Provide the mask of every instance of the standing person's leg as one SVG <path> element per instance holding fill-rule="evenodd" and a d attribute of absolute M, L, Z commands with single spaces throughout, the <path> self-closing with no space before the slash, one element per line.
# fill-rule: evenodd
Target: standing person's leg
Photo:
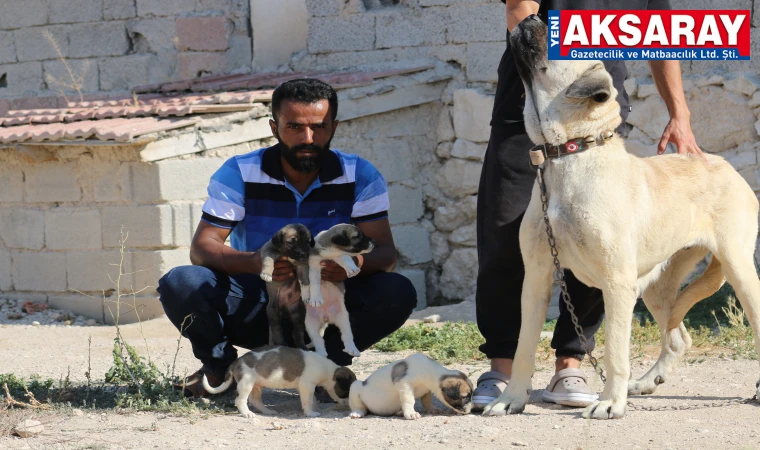
<path fill-rule="evenodd" d="M 417 304 L 417 293 L 410 280 L 400 274 L 389 272 L 385 273 L 381 272 L 366 276 L 359 276 L 345 280 L 345 303 L 354 336 L 354 342 L 359 350 L 363 351 L 401 327 L 410 316 Z M 352 357 L 343 351 L 344 345 L 341 339 L 339 330 L 333 326 L 329 326 L 324 335 L 328 358 L 342 366 L 351 365 Z"/>
<path fill-rule="evenodd" d="M 203 364 L 202 368 L 184 381 L 189 394 L 199 396 L 205 394 L 200 382 L 203 374 L 207 375 L 212 386 L 220 383 L 228 366 L 238 357 L 233 345 L 258 346 L 268 343 L 268 331 L 265 312 L 266 293 L 263 282 L 257 275 L 230 277 L 201 266 L 180 266 L 169 271 L 159 282 L 158 290 L 162 304 L 169 320 L 190 340 L 194 354 Z"/>

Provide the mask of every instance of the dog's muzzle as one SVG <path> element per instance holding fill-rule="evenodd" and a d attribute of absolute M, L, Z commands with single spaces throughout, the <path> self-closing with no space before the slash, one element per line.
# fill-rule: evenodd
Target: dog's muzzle
<path fill-rule="evenodd" d="M 537 145 L 530 149 L 529 153 L 532 165 L 536 166 L 540 166 L 550 159 L 558 159 L 564 156 L 576 154 L 598 146 L 603 145 L 614 136 L 614 132 L 610 131 L 606 131 L 597 137 L 591 136 L 584 138 L 573 139 L 559 145 L 545 144 Z"/>

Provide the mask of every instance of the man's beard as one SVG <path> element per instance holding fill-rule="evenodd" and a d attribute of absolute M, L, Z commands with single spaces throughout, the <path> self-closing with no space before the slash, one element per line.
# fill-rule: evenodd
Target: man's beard
<path fill-rule="evenodd" d="M 326 152 L 329 151 L 331 139 L 323 146 L 319 146 L 315 144 L 305 145 L 298 145 L 293 147 L 289 147 L 280 140 L 281 153 L 287 163 L 296 170 L 303 173 L 313 173 L 321 168 Z M 316 153 L 312 156 L 298 156 L 298 152 L 307 150 Z"/>

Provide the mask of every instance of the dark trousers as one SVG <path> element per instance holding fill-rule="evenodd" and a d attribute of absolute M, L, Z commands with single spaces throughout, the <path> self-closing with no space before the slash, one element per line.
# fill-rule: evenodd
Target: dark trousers
<path fill-rule="evenodd" d="M 169 271 L 159 282 L 158 292 L 166 315 L 191 343 L 194 354 L 203 364 L 205 368 L 223 377 L 227 368 L 237 357 L 235 346 L 251 349 L 269 344 L 266 304 L 268 300 L 265 284 L 258 275 L 239 275 L 230 277 L 201 266 L 180 266 Z M 402 326 L 417 304 L 416 290 L 408 279 L 396 273 L 377 273 L 369 276 L 360 276 L 346 280 L 345 304 L 348 312 L 356 346 L 363 351 Z M 352 357 L 344 352 L 339 330 L 333 326 L 329 326 L 324 335 L 328 357 L 339 365 L 350 365 Z M 183 329 L 182 324 L 188 315 L 187 320 Z"/>
<path fill-rule="evenodd" d="M 536 173 L 529 163 L 528 151 L 533 145 L 526 133 L 523 123 L 505 125 L 493 125 L 480 180 L 477 210 L 477 243 L 479 266 L 476 294 L 476 306 L 477 324 L 486 341 L 479 349 L 489 358 L 514 358 L 521 324 L 521 296 L 524 274 L 524 267 L 519 246 L 519 230 L 522 219 L 530 200 Z M 601 291 L 586 286 L 577 280 L 568 270 L 564 272 L 572 302 L 590 348 L 594 348 L 594 335 L 601 325 L 604 312 Z M 551 344 L 557 356 L 572 356 L 582 359 L 585 352 L 576 333 L 564 303 L 560 301 L 560 314 Z"/>

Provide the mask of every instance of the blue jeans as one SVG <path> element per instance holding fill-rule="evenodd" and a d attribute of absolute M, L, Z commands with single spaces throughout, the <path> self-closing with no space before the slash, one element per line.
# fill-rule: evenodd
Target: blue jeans
<path fill-rule="evenodd" d="M 228 276 L 201 266 L 181 266 L 172 269 L 160 279 L 158 289 L 165 314 L 191 343 L 194 354 L 203 364 L 204 368 L 222 377 L 228 367 L 237 357 L 237 352 L 233 345 L 249 349 L 269 344 L 268 323 L 266 313 L 267 294 L 265 284 L 258 275 L 249 274 Z M 377 273 L 372 275 L 355 277 L 345 281 L 345 302 L 348 312 L 356 346 L 363 351 L 402 326 L 415 308 L 417 301 L 416 290 L 408 279 L 396 273 Z M 324 335 L 329 359 L 340 365 L 350 365 L 352 357 L 344 352 L 339 330 L 333 326 L 329 326 Z M 291 335 L 285 326 L 286 336 Z"/>

